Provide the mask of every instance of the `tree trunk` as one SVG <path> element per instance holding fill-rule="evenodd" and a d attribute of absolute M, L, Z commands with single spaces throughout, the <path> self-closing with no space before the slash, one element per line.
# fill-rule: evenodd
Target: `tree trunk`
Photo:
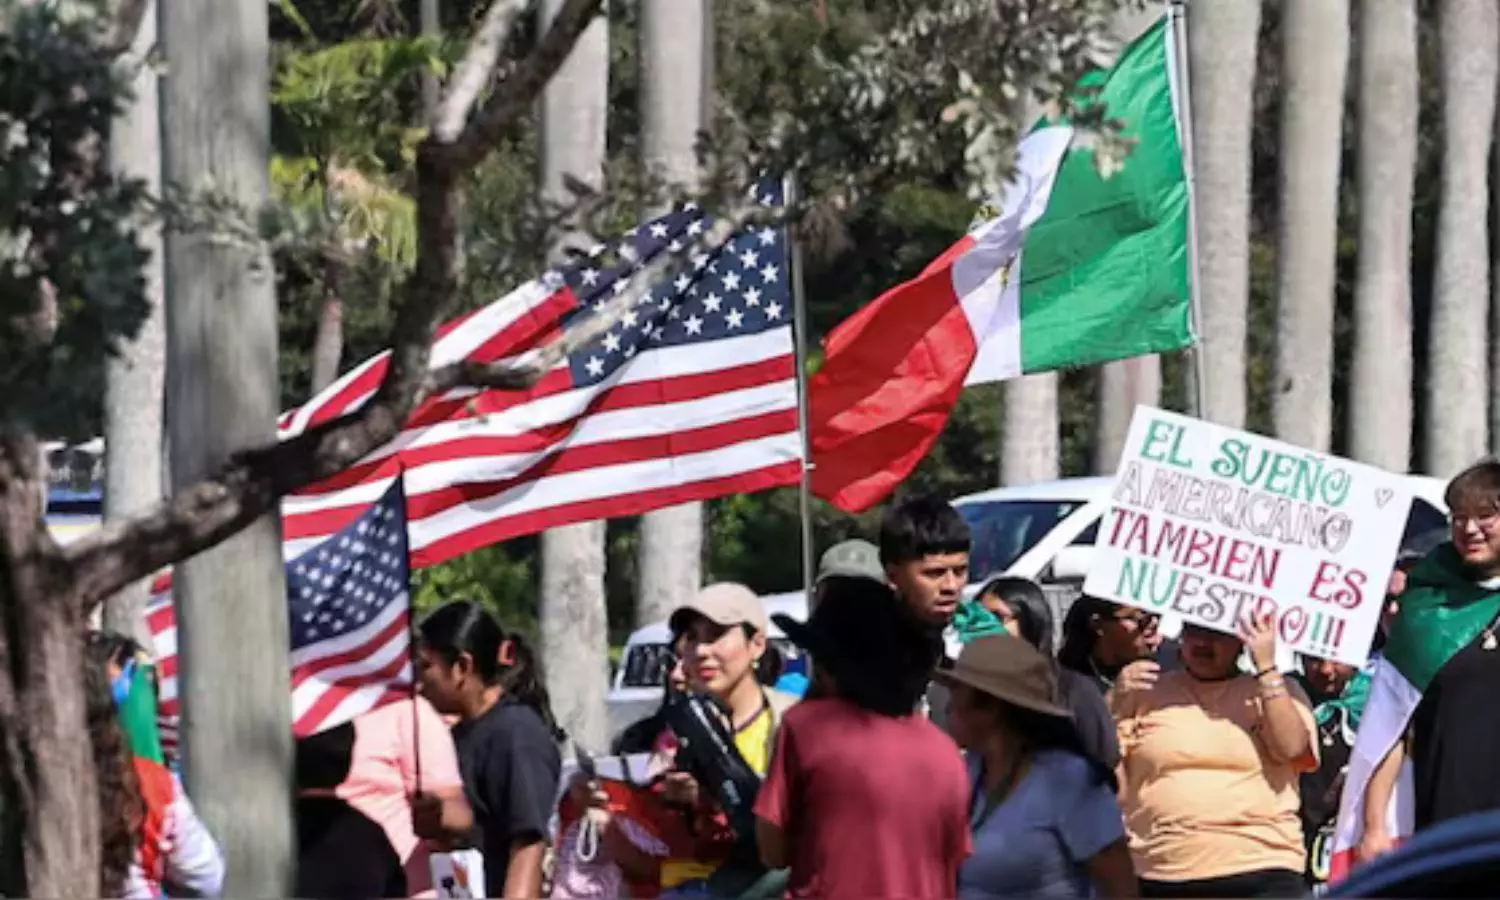
<path fill-rule="evenodd" d="M 67 593 L 62 574 L 47 556 L 55 549 L 43 523 L 46 484 L 36 441 L 7 435 L 0 437 L 0 892 L 7 896 L 64 897 L 100 896 L 103 887 L 99 884 L 100 834 L 96 776 L 85 711 L 83 670 L 85 621 L 80 603 Z"/>
<path fill-rule="evenodd" d="M 1412 308 L 1410 274 L 1413 193 L 1419 126 L 1417 20 L 1414 0 L 1389 0 L 1361 4 L 1358 11 L 1357 177 L 1359 224 L 1349 422 L 1351 457 L 1396 472 L 1408 471 L 1412 432 Z"/>
<path fill-rule="evenodd" d="M 1348 0 L 1285 3 L 1281 30 L 1283 46 L 1276 343 L 1273 419 L 1276 436 L 1293 444 L 1321 451 L 1328 451 L 1332 430 L 1332 372 L 1339 187 L 1345 81 L 1349 47 Z"/>
<path fill-rule="evenodd" d="M 435 42 L 439 41 L 442 36 L 440 8 L 440 0 L 419 0 L 419 19 L 421 36 Z M 433 121 L 440 102 L 442 86 L 437 73 L 424 73 L 422 80 L 422 101 L 424 121 Z"/>
<path fill-rule="evenodd" d="M 315 395 L 332 383 L 338 376 L 343 347 L 343 329 L 344 309 L 341 286 L 341 266 L 339 262 L 331 258 L 324 263 L 324 293 L 316 329 L 311 364 L 310 394 Z"/>
<path fill-rule="evenodd" d="M 1188 17 L 1199 265 L 1197 291 L 1202 307 L 1202 351 L 1208 360 L 1202 417 L 1231 427 L 1243 426 L 1246 412 L 1246 345 L 1249 263 L 1249 232 L 1252 118 L 1258 32 L 1261 12 L 1261 0 L 1218 0 L 1192 4 Z"/>
<path fill-rule="evenodd" d="M 1162 385 L 1160 356 L 1153 354 L 1107 364 L 1100 369 L 1100 381 L 1097 401 L 1093 467 L 1097 474 L 1110 474 L 1116 470 L 1128 435 L 1129 426 L 1135 407 L 1139 405 L 1159 405 Z"/>
<path fill-rule="evenodd" d="M 601 521 L 557 528 L 543 534 L 539 619 L 546 683 L 560 723 L 575 741 L 596 752 L 605 748 L 608 737 L 604 701 L 608 685 L 608 638 L 604 587 L 605 527 Z M 563 183 L 566 175 L 596 188 L 602 187 L 606 148 L 609 72 L 608 20 L 602 15 L 585 30 L 565 63 L 545 89 L 540 103 L 542 190 L 551 201 L 566 202 L 571 198 Z M 543 0 L 543 21 L 550 21 L 562 4 L 562 0 Z"/>
<path fill-rule="evenodd" d="M 202 816 L 221 844 L 228 863 L 226 896 L 287 896 L 294 862 L 288 630 L 279 515 L 272 513 L 211 550 L 177 566 L 175 575 L 186 781 Z M 167 243 L 169 422 L 173 484 L 180 487 L 207 475 L 238 449 L 273 442 L 278 411 L 277 310 L 271 262 L 263 252 L 198 233 L 170 233 Z M 262 0 L 218 0 L 214 4 L 163 2 L 160 23 L 167 61 L 162 105 L 166 181 L 187 190 L 211 183 L 251 212 L 269 202 L 268 5 Z"/>
<path fill-rule="evenodd" d="M 1058 375 L 1054 371 L 1007 380 L 1004 385 L 1000 484 L 1005 485 L 1021 485 L 1056 480 L 1059 475 Z"/>
<path fill-rule="evenodd" d="M 1488 175 L 1496 103 L 1498 14 L 1493 0 L 1444 0 L 1440 8 L 1441 78 L 1443 101 L 1443 151 L 1434 292 L 1430 324 L 1424 424 L 1426 470 L 1443 478 L 1478 460 L 1488 449 L 1489 358 L 1487 345 L 1489 290 L 1488 191 L 1483 189 Z"/>
<path fill-rule="evenodd" d="M 108 359 L 105 404 L 105 477 L 104 516 L 111 520 L 134 514 L 160 501 L 163 495 L 164 391 L 166 358 L 163 292 L 163 245 L 160 224 L 144 219 L 137 225 L 141 246 L 150 255 L 143 268 L 146 297 L 152 308 L 133 340 L 121 345 L 119 355 Z M 157 74 L 144 59 L 157 42 L 155 3 L 149 4 L 128 62 L 139 67 L 132 85 L 134 99 L 112 127 L 110 150 L 112 168 L 123 175 L 142 180 L 153 195 L 159 194 L 161 178 L 161 142 Z M 103 627 L 132 636 L 145 647 L 153 646 L 143 613 L 150 586 L 144 581 L 118 593 L 104 605 Z"/>
<path fill-rule="evenodd" d="M 698 184 L 697 137 L 703 127 L 704 87 L 705 0 L 642 0 L 640 7 L 641 115 L 644 168 L 651 179 L 661 179 L 664 201 L 681 192 L 694 190 Z M 695 502 L 650 512 L 640 522 L 639 567 L 636 614 L 637 626 L 659 621 L 690 599 L 701 585 L 703 504 Z M 657 203 L 650 212 L 660 212 L 665 203 Z"/>
<path fill-rule="evenodd" d="M 1160 404 L 1161 384 L 1160 357 L 1154 354 L 1105 364 L 1099 368 L 1099 387 L 1096 401 L 1093 471 L 1103 474 L 1114 472 L 1124 446 L 1134 409 L 1138 405 L 1156 405 Z M 1161 19 L 1161 9 L 1152 7 L 1139 10 L 1123 9 L 1116 13 L 1112 32 L 1122 49 Z"/>

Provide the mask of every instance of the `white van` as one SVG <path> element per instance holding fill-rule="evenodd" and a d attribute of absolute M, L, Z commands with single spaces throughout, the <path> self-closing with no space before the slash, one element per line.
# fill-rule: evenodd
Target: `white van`
<path fill-rule="evenodd" d="M 671 646 L 671 634 L 666 620 L 639 628 L 628 637 L 612 687 L 606 699 L 609 733 L 613 737 L 631 724 L 651 714 L 661 705 L 666 675 L 675 659 Z M 763 596 L 761 600 L 768 616 L 780 614 L 802 621 L 807 619 L 808 605 L 804 591 Z M 772 621 L 769 628 L 768 638 L 781 654 L 784 672 L 806 673 L 806 659 Z"/>

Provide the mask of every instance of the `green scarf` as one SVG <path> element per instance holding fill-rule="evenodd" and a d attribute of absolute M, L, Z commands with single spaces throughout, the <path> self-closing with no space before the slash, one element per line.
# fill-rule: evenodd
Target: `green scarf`
<path fill-rule="evenodd" d="M 978 601 L 961 601 L 954 617 L 953 625 L 960 643 L 966 645 L 978 638 L 991 635 L 1007 633 L 1005 627 L 997 616 Z"/>
<path fill-rule="evenodd" d="M 158 727 L 158 707 L 151 666 L 138 663 L 134 672 L 129 693 L 125 701 L 118 708 L 119 721 L 131 753 L 135 756 L 163 764 L 165 759 Z"/>
<path fill-rule="evenodd" d="M 1434 676 L 1456 653 L 1470 643 L 1500 616 L 1500 592 L 1480 586 L 1463 567 L 1459 555 L 1450 543 L 1444 543 L 1423 559 L 1409 575 L 1407 589 L 1400 599 L 1400 612 L 1393 624 L 1384 655 L 1417 691 L 1425 691 Z"/>
<path fill-rule="evenodd" d="M 1320 703 L 1314 710 L 1314 715 L 1318 724 L 1326 724 L 1334 715 L 1337 710 L 1343 709 L 1347 715 L 1350 730 L 1357 731 L 1362 714 L 1368 699 L 1372 678 L 1368 671 L 1362 669 L 1349 682 L 1339 697 Z"/>

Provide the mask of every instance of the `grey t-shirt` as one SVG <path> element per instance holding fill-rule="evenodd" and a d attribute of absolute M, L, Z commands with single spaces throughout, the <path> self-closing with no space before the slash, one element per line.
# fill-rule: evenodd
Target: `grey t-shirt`
<path fill-rule="evenodd" d="M 1002 898 L 1082 898 L 1094 895 L 1086 866 L 1091 858 L 1125 837 L 1122 814 L 1102 771 L 1079 755 L 1061 749 L 1040 752 L 1010 796 L 981 822 L 973 836 L 973 852 L 959 872 L 958 893 L 961 900 L 988 900 Z M 972 789 L 971 828 L 985 805 L 981 777 L 981 760 L 971 753 L 966 760 Z"/>

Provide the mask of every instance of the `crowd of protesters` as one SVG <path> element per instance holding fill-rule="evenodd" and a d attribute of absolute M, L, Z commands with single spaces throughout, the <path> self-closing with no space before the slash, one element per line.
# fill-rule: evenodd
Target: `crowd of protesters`
<path fill-rule="evenodd" d="M 1347 765 L 1386 640 L 1442 642 L 1430 686 L 1363 794 L 1366 823 L 1357 854 L 1367 861 L 1392 849 L 1383 814 L 1404 764 L 1415 771 L 1417 828 L 1500 805 L 1500 725 L 1481 709 L 1500 666 L 1500 463 L 1480 463 L 1450 482 L 1451 535 L 1438 546 L 1404 550 L 1392 578 L 1371 663 L 1365 669 L 1304 655 L 1293 673 L 1279 669 L 1271 619 L 1247 619 L 1230 635 L 1187 624 L 1177 642 L 1163 641 L 1156 615 L 1084 595 L 1057 622 L 1048 595 L 1031 580 L 997 574 L 969 596 L 969 527 L 948 503 L 920 496 L 895 505 L 883 520 L 878 544 L 849 540 L 823 554 L 808 620 L 768 616 L 755 593 L 739 584 L 710 584 L 669 617 L 673 655 L 661 709 L 620 733 L 611 749 L 621 759 L 648 757 L 645 772 L 604 780 L 585 770 L 560 787 L 563 743 L 529 647 L 475 603 L 449 603 L 419 624 L 416 706 L 383 707 L 297 744 L 298 896 L 435 896 L 434 857 L 474 853 L 489 896 L 552 897 L 1302 897 L 1325 881 Z M 153 729 L 154 687 L 145 653 L 126 639 L 100 633 L 91 642 L 89 723 L 99 766 L 105 890 L 129 897 L 217 894 L 225 862 L 163 757 Z M 803 697 L 776 689 L 779 661 L 771 622 L 815 663 Z M 682 710 L 711 709 L 704 732 L 682 728 Z"/>

